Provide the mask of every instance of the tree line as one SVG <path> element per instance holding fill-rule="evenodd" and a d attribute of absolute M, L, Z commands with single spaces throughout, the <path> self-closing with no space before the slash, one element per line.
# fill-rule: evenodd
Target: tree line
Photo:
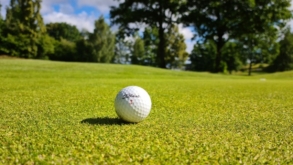
<path fill-rule="evenodd" d="M 252 69 L 252 65 L 261 63 L 267 64 L 266 71 L 283 71 L 293 69 L 293 35 L 286 24 L 292 17 L 290 9 L 290 0 L 185 0 L 131 0 L 119 1 L 119 6 L 111 7 L 110 14 L 111 24 L 119 28 L 114 33 L 101 15 L 94 23 L 93 33 L 86 30 L 78 30 L 76 26 L 65 23 L 52 23 L 44 24 L 40 11 L 41 7 L 41 0 L 11 0 L 10 5 L 6 7 L 6 18 L 0 17 L 0 54 L 25 58 L 44 59 L 63 61 L 93 62 L 104 63 L 134 64 L 152 66 L 163 68 L 172 68 L 214 72 L 229 72 L 238 71 L 243 66 L 248 64 L 249 75 Z M 186 45 L 184 37 L 179 31 L 179 23 L 194 30 L 195 44 L 191 53 L 186 53 Z"/>

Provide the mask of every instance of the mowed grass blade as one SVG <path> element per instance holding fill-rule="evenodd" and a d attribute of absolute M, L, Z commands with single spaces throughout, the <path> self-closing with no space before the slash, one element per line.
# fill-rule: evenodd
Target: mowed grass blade
<path fill-rule="evenodd" d="M 164 70 L 148 67 L 104 64 L 82 63 L 68 63 L 32 60 L 0 59 L 0 164 L 168 164 L 293 164 L 293 72 L 270 74 L 265 74 L 254 76 L 239 76 Z M 149 94 L 152 100 L 152 109 L 149 116 L 143 121 L 136 124 L 126 123 L 117 118 L 114 107 L 114 99 L 119 90 L 130 85 L 142 86 Z"/>

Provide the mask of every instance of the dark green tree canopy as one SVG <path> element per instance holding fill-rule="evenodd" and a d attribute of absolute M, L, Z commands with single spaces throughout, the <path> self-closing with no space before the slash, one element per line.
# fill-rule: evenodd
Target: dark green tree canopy
<path fill-rule="evenodd" d="M 102 62 L 107 63 L 111 62 L 114 57 L 115 43 L 115 36 L 112 32 L 109 25 L 105 22 L 104 17 L 101 16 L 98 20 L 95 21 L 95 27 L 94 32 L 89 34 L 89 37 L 88 42 L 90 43 L 91 47 L 92 55 L 95 63 L 96 62 Z"/>
<path fill-rule="evenodd" d="M 139 28 L 130 25 L 146 25 L 150 27 L 154 27 L 158 28 L 159 43 L 158 47 L 157 58 L 157 62 L 158 66 L 162 68 L 166 68 L 165 53 L 165 40 L 164 35 L 165 29 L 173 23 L 177 21 L 179 6 L 182 1 L 178 0 L 124 0 L 126 1 L 121 1 L 118 7 L 111 7 L 110 16 L 111 14 L 111 20 L 113 24 L 118 24 L 120 27 L 120 29 L 124 29 L 126 31 L 130 34 L 133 34 Z"/>
<path fill-rule="evenodd" d="M 283 27 L 292 16 L 290 9 L 291 0 L 118 0 L 118 6 L 111 7 L 110 14 L 111 23 L 118 26 L 119 31 L 115 35 L 102 16 L 94 22 L 95 28 L 92 33 L 85 30 L 79 31 L 76 26 L 63 22 L 44 25 L 41 13 L 41 0 L 9 0 L 11 4 L 7 7 L 5 19 L 0 15 L 0 53 L 25 58 L 33 58 L 72 61 L 131 64 L 155 66 L 163 68 L 183 68 L 188 57 L 192 63 L 189 68 L 197 71 L 230 72 L 239 70 L 241 65 L 251 64 L 264 63 L 271 65 L 270 70 L 275 71 L 287 70 L 292 68 L 291 51 L 291 32 L 284 33 L 284 38 L 278 36 Z M 182 24 L 191 28 L 197 42 L 190 56 L 186 51 L 186 45 L 184 37 L 177 27 Z"/>
<path fill-rule="evenodd" d="M 133 46 L 132 54 L 131 59 L 131 63 L 134 64 L 142 64 L 142 63 L 144 59 L 145 51 L 144 46 L 144 42 L 141 38 L 140 36 L 137 36 L 135 39 Z"/>
<path fill-rule="evenodd" d="M 73 42 L 78 40 L 79 38 L 80 40 L 81 35 L 79 31 L 76 26 L 68 24 L 68 23 L 63 22 L 61 23 L 52 23 L 46 24 L 47 33 L 52 37 L 56 39 L 57 40 L 61 40 L 61 38 L 68 40 Z"/>
<path fill-rule="evenodd" d="M 190 69 L 196 71 L 212 71 L 214 66 L 214 60 L 216 56 L 216 47 L 215 43 L 211 40 L 207 40 L 204 42 L 197 42 L 197 44 L 195 44 L 193 49 L 190 55 L 191 67 Z"/>
<path fill-rule="evenodd" d="M 155 66 L 156 66 L 156 57 L 157 55 L 159 42 L 158 29 L 154 27 L 153 28 L 149 27 L 146 27 L 143 33 L 143 37 L 145 49 L 145 53 L 144 65 Z"/>
<path fill-rule="evenodd" d="M 9 6 L 6 11 L 7 12 L 5 22 L 6 26 L 5 33 L 7 39 L 6 42 L 7 54 L 14 55 L 26 58 L 39 58 L 41 55 L 38 49 L 41 45 L 39 45 L 42 35 L 45 35 L 46 29 L 44 25 L 42 17 L 40 13 L 41 5 L 41 0 L 11 0 Z"/>
<path fill-rule="evenodd" d="M 290 29 L 286 29 L 283 34 L 285 34 L 284 35 L 283 39 L 279 42 L 280 46 L 279 49 L 279 53 L 275 60 L 274 60 L 272 64 L 269 68 L 269 71 L 275 72 L 276 71 L 283 71 L 292 70 L 293 68 L 293 35 Z"/>
<path fill-rule="evenodd" d="M 245 35 L 264 33 L 272 28 L 276 28 L 284 25 L 288 19 L 292 17 L 291 13 L 289 10 L 290 4 L 290 0 L 209 0 L 211 1 L 203 0 L 188 0 L 186 5 L 181 7 L 187 11 L 183 14 L 182 21 L 187 25 L 191 25 L 195 30 L 195 37 L 200 40 L 212 40 L 215 42 L 217 50 L 215 61 L 215 66 L 214 71 L 219 72 L 222 59 L 222 50 L 226 43 L 231 39 L 237 39 Z M 270 35 L 276 35 L 275 33 Z"/>

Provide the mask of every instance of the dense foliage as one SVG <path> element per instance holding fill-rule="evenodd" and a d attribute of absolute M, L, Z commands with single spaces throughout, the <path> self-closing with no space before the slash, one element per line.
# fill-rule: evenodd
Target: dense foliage
<path fill-rule="evenodd" d="M 45 59 L 64 61 L 133 64 L 153 66 L 172 69 L 186 69 L 195 71 L 226 72 L 232 73 L 247 68 L 250 76 L 254 65 L 269 66 L 266 71 L 283 71 L 292 69 L 291 50 L 290 46 L 285 46 L 291 44 L 290 35 L 292 35 L 290 31 L 284 32 L 283 27 L 292 16 L 289 9 L 291 0 L 269 0 L 265 1 L 247 0 L 213 0 L 209 1 L 203 0 L 170 0 L 166 1 L 156 0 L 132 0 L 118 1 L 119 5 L 111 8 L 110 15 L 111 24 L 119 25 L 118 31 L 113 31 L 102 16 L 93 22 L 96 28 L 91 32 L 77 29 L 77 27 L 64 22 L 58 23 L 51 22 L 45 25 L 40 13 L 41 5 L 41 0 L 10 0 L 10 4 L 7 8 L 5 19 L 0 15 L 0 54 L 24 58 Z M 186 52 L 187 47 L 184 36 L 180 32 L 179 28 L 182 24 L 193 30 L 196 43 L 191 52 Z"/>
<path fill-rule="evenodd" d="M 76 26 L 68 24 L 63 22 L 64 23 L 60 23 L 56 22 L 58 23 L 52 23 L 46 24 L 46 27 L 48 35 L 56 39 L 57 40 L 65 39 L 72 42 L 76 41 L 81 38 L 81 35 L 79 31 Z"/>
<path fill-rule="evenodd" d="M 27 58 L 40 58 L 42 55 L 38 48 L 45 46 L 40 44 L 40 40 L 46 35 L 45 26 L 43 22 L 42 17 L 40 13 L 41 5 L 41 0 L 30 1 L 32 0 L 11 0 L 10 5 L 7 9 L 7 12 L 4 26 L 1 26 L 2 30 L 0 31 L 2 32 L 1 36 L 5 37 L 5 41 L 1 45 L 1 49 L 3 54 L 8 54 L 14 56 L 22 57 Z"/>
<path fill-rule="evenodd" d="M 130 23 L 143 24 L 143 23 L 150 27 L 155 27 L 158 31 L 158 36 L 159 40 L 156 57 L 157 57 L 156 61 L 158 66 L 162 68 L 166 68 L 166 61 L 165 56 L 166 52 L 165 49 L 166 45 L 165 30 L 170 28 L 171 24 L 179 22 L 175 19 L 179 13 L 179 9 L 181 1 L 179 0 L 163 0 L 165 1 L 159 0 L 127 0 L 125 1 L 121 1 L 118 7 L 112 7 L 110 12 L 111 18 L 112 23 L 117 24 L 129 34 L 133 34 L 137 29 L 138 27 L 133 28 L 129 26 Z"/>
<path fill-rule="evenodd" d="M 222 71 L 221 63 L 223 62 L 223 52 L 226 42 L 241 40 L 244 38 L 257 38 L 261 35 L 268 35 L 268 38 L 274 38 L 277 34 L 277 29 L 284 26 L 287 20 L 292 17 L 291 13 L 289 9 L 291 0 L 272 0 L 266 1 L 244 0 L 241 1 L 237 0 L 213 0 L 209 1 L 203 0 L 188 0 L 187 5 L 182 7 L 186 12 L 183 16 L 182 21 L 187 25 L 191 25 L 195 30 L 195 36 L 203 42 L 211 40 L 213 41 L 216 47 L 216 51 L 213 68 L 214 72 L 218 72 Z M 251 52 L 255 50 L 255 45 L 250 44 L 247 48 Z M 270 44 L 271 41 L 267 40 Z"/>
<path fill-rule="evenodd" d="M 267 69 L 270 71 L 283 71 L 292 70 L 293 68 L 293 35 L 290 31 L 289 29 L 286 29 L 284 33 L 284 35 L 283 39 L 279 42 L 280 46 L 280 51 L 278 55 L 275 60 L 274 60 L 272 65 Z"/>

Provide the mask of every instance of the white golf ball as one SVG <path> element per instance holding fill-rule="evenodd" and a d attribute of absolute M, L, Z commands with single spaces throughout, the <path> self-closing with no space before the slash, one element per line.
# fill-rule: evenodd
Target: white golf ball
<path fill-rule="evenodd" d="M 136 86 L 129 86 L 127 87 L 122 89 L 117 95 L 115 101 L 115 109 L 118 116 L 123 120 L 129 122 L 139 122 L 143 120 L 149 115 L 151 108 L 151 99 L 149 95 L 143 88 Z"/>

